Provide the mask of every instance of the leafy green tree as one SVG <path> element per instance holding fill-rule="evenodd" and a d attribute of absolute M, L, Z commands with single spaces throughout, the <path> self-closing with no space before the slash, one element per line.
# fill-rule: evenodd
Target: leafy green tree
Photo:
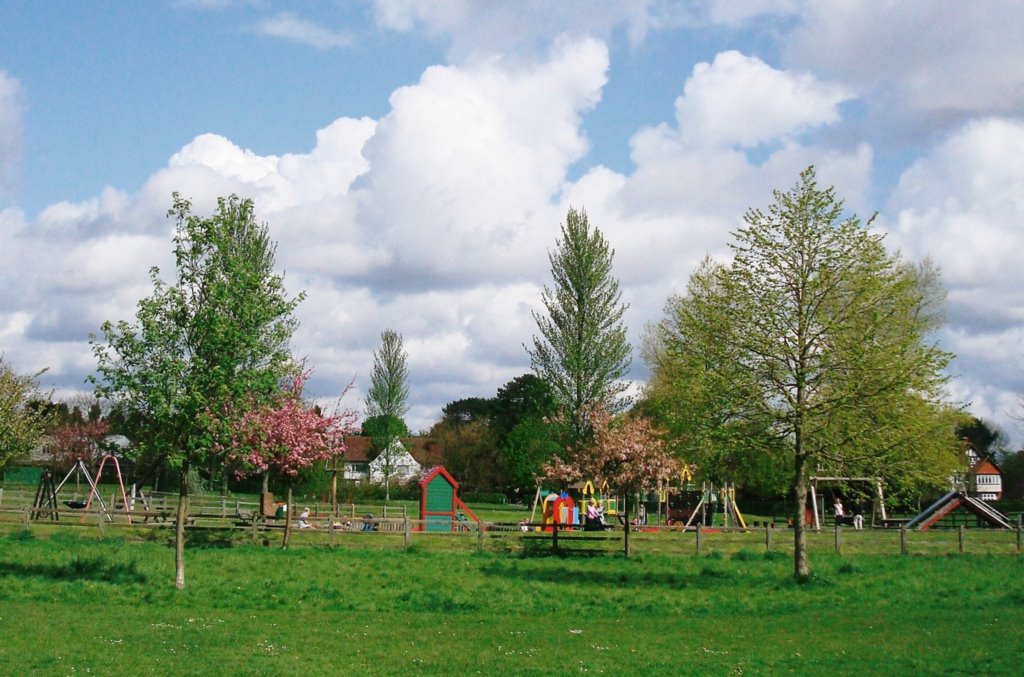
<path fill-rule="evenodd" d="M 367 418 L 363 421 L 360 431 L 360 435 L 365 437 L 378 438 L 407 437 L 411 434 L 403 420 L 393 415 L 380 415 Z"/>
<path fill-rule="evenodd" d="M 980 454 L 995 454 L 1005 451 L 1007 437 L 999 428 L 982 419 L 972 416 L 956 427 L 957 438 L 969 440 Z"/>
<path fill-rule="evenodd" d="M 381 470 L 385 480 L 385 500 L 390 499 L 390 478 L 394 471 L 394 460 L 398 450 L 395 442 L 400 434 L 396 421 L 405 427 L 402 420 L 408 409 L 408 377 L 407 356 L 403 347 L 402 335 L 388 328 L 381 333 L 381 346 L 374 353 L 374 361 L 371 377 L 371 384 L 366 399 L 367 416 L 388 422 L 373 438 L 372 446 L 381 460 Z"/>
<path fill-rule="evenodd" d="M 504 441 L 515 427 L 527 419 L 541 419 L 554 416 L 558 411 L 558 404 L 548 383 L 543 379 L 531 373 L 527 373 L 517 377 L 500 387 L 496 395 L 490 402 L 492 424 L 500 440 Z"/>
<path fill-rule="evenodd" d="M 443 465 L 460 483 L 460 489 L 469 492 L 494 491 L 505 484 L 495 436 L 491 427 L 483 420 L 477 420 L 455 424 L 442 420 L 429 430 L 429 437 L 438 442 L 443 450 Z"/>
<path fill-rule="evenodd" d="M 150 269 L 154 294 L 139 301 L 135 322 L 103 323 L 103 339 L 91 338 L 97 362 L 96 395 L 108 398 L 132 432 L 142 455 L 163 459 L 180 473 L 175 542 L 176 586 L 184 589 L 184 526 L 188 508 L 189 470 L 203 468 L 215 449 L 228 446 L 236 422 L 249 407 L 268 402 L 277 394 L 281 380 L 296 373 L 288 343 L 297 324 L 292 312 L 302 297 L 287 299 L 282 276 L 274 272 L 275 246 L 269 238 L 267 227 L 256 222 L 253 201 L 232 196 L 219 199 L 214 215 L 204 218 L 192 214 L 192 203 L 176 194 L 168 216 L 176 220 L 175 248 L 176 280 L 172 285 L 161 279 L 158 268 Z"/>
<path fill-rule="evenodd" d="M 598 228 L 591 229 L 586 213 L 570 208 L 554 251 L 549 253 L 554 288 L 544 287 L 542 298 L 547 314 L 533 313 L 541 336 L 533 336 L 532 349 L 527 347 L 533 371 L 548 382 L 570 426 L 570 441 L 573 446 L 580 444 L 588 435 L 591 411 L 599 405 L 613 412 L 623 409 L 626 403 L 621 396 L 628 385 L 622 381 L 630 366 L 630 347 L 622 319 L 627 306 L 622 302 L 618 282 L 611 273 L 614 253 Z"/>
<path fill-rule="evenodd" d="M 509 485 L 514 490 L 532 489 L 542 474 L 542 466 L 564 447 L 564 429 L 554 422 L 558 409 L 558 404 L 547 382 L 534 374 L 528 373 L 517 377 L 500 387 L 495 397 L 491 400 L 491 425 L 499 446 L 502 466 Z"/>
<path fill-rule="evenodd" d="M 47 407 L 29 406 L 33 402 L 49 401 L 39 390 L 37 378 L 44 372 L 28 375 L 18 374 L 0 354 L 0 469 L 12 460 L 21 457 L 27 457 L 40 441 L 48 425 L 48 411 Z"/>
<path fill-rule="evenodd" d="M 668 446 L 681 460 L 698 470 L 700 477 L 720 485 L 727 482 L 765 493 L 783 492 L 788 483 L 782 446 L 770 430 L 770 420 L 749 407 L 748 400 L 757 394 L 756 382 L 719 338 L 727 333 L 729 318 L 718 310 L 727 306 L 724 267 L 706 258 L 690 278 L 685 295 L 670 297 L 665 307 L 665 316 L 658 324 L 648 328 L 643 347 L 644 358 L 652 371 L 638 408 L 666 433 Z"/>
<path fill-rule="evenodd" d="M 715 444 L 718 435 L 734 446 L 746 443 L 771 455 L 783 450 L 790 466 L 790 489 L 794 498 L 794 574 L 801 580 L 810 575 L 803 515 L 810 472 L 822 466 L 829 474 L 905 473 L 914 468 L 922 477 L 954 459 L 952 409 L 943 403 L 944 369 L 952 356 L 938 348 L 930 336 L 942 321 L 940 285 L 930 266 L 911 266 L 885 251 L 881 235 L 871 233 L 856 217 L 843 218 L 843 205 L 832 188 L 819 189 L 813 168 L 808 168 L 790 192 L 775 192 L 775 203 L 765 212 L 750 209 L 745 216 L 746 225 L 734 233 L 732 265 L 698 272 L 708 278 L 697 296 L 690 290 L 687 312 L 694 316 L 682 323 L 679 344 L 663 353 L 679 369 L 686 387 L 704 390 L 698 396 L 715 419 L 706 431 L 687 423 L 695 435 L 694 444 Z"/>
<path fill-rule="evenodd" d="M 1002 475 L 1004 498 L 1009 499 L 1019 499 L 1024 498 L 1024 450 L 1014 452 L 1005 452 L 1000 460 L 1000 468 Z"/>
<path fill-rule="evenodd" d="M 486 424 L 490 421 L 494 403 L 493 399 L 474 397 L 452 401 L 442 408 L 442 422 L 455 426 L 477 422 L 482 422 Z"/>
<path fill-rule="evenodd" d="M 518 422 L 505 439 L 500 448 L 502 463 L 509 487 L 517 493 L 531 491 L 543 475 L 543 466 L 557 456 L 564 447 L 560 443 L 562 428 L 547 419 L 535 416 L 527 416 Z"/>

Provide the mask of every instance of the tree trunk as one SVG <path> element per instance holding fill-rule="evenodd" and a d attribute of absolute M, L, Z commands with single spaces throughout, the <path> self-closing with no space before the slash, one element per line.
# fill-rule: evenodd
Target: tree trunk
<path fill-rule="evenodd" d="M 295 507 L 292 504 L 292 486 L 289 481 L 287 489 L 287 493 L 285 517 L 285 528 L 282 549 L 286 549 L 289 547 L 291 534 L 292 516 Z"/>
<path fill-rule="evenodd" d="M 188 477 L 189 465 L 186 461 L 182 463 L 180 480 L 179 501 L 176 515 L 175 534 L 175 587 L 180 590 L 185 589 L 185 566 L 184 557 L 185 535 L 185 524 L 188 512 Z"/>
<path fill-rule="evenodd" d="M 629 558 L 631 554 L 630 545 L 630 534 L 631 530 L 630 517 L 630 509 L 631 497 L 627 492 L 624 504 L 625 531 L 624 534 L 624 554 L 625 558 Z"/>
<path fill-rule="evenodd" d="M 269 492 L 269 470 L 264 470 L 262 478 L 262 493 L 265 494 Z"/>
<path fill-rule="evenodd" d="M 807 549 L 805 521 L 805 516 L 807 493 L 807 471 L 806 467 L 807 459 L 805 455 L 798 453 L 795 457 L 794 492 L 795 497 L 794 526 L 794 571 L 797 582 L 803 582 L 809 578 L 810 572 Z"/>

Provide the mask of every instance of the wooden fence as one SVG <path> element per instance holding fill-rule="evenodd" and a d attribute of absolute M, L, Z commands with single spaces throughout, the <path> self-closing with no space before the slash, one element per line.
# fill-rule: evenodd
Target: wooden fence
<path fill-rule="evenodd" d="M 425 523 L 409 515 L 404 506 L 346 504 L 333 511 L 327 506 L 310 504 L 310 528 L 300 528 L 293 512 L 293 546 L 401 548 L 419 547 L 512 552 L 528 554 L 591 555 L 623 552 L 624 528 L 618 525 L 603 531 L 585 531 L 579 528 L 546 530 L 539 524 L 458 522 L 450 531 L 427 531 Z M 961 526 L 954 529 L 921 531 L 909 530 L 902 524 L 893 527 L 857 530 L 845 526 L 806 532 L 810 552 L 834 551 L 844 556 L 954 553 L 1021 554 L 1024 531 L 1019 515 L 1013 531 Z M 631 527 L 630 540 L 632 552 L 684 556 L 703 556 L 768 553 L 792 553 L 793 530 L 768 524 L 751 528 L 659 526 Z M 103 536 L 109 531 L 168 531 L 173 527 L 177 496 L 151 497 L 147 508 L 125 512 L 120 502 L 110 501 L 107 512 L 91 506 L 89 512 L 62 507 L 56 510 L 32 508 L 31 500 L 18 506 L 8 495 L 0 505 L 0 529 L 7 531 L 22 529 L 42 533 L 69 528 L 96 528 Z M 284 520 L 261 516 L 257 503 L 218 498 L 192 501 L 186 527 L 189 540 L 274 544 L 283 536 Z"/>

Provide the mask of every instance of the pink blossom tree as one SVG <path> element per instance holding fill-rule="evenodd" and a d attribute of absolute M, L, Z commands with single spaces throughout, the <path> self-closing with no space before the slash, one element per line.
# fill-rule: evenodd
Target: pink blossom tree
<path fill-rule="evenodd" d="M 274 473 L 285 481 L 287 488 L 287 504 L 289 508 L 289 517 L 286 521 L 283 547 L 287 548 L 291 537 L 292 482 L 302 470 L 319 461 L 324 461 L 344 451 L 344 436 L 354 431 L 357 415 L 353 410 L 341 409 L 327 414 L 307 405 L 302 396 L 303 387 L 309 376 L 310 371 L 303 371 L 286 383 L 276 398 L 266 404 L 249 407 L 241 417 L 232 423 L 233 433 L 229 446 L 223 449 L 228 464 L 239 477 L 262 473 Z"/>
<path fill-rule="evenodd" d="M 102 419 L 93 421 L 68 422 L 57 427 L 50 435 L 50 441 L 45 448 L 50 457 L 54 468 L 64 471 L 69 469 L 80 461 L 84 462 L 87 467 L 94 467 L 104 454 L 103 443 L 109 431 L 108 423 Z"/>
<path fill-rule="evenodd" d="M 568 461 L 557 457 L 543 468 L 548 478 L 569 483 L 589 479 L 598 487 L 606 481 L 609 486 L 625 495 L 625 520 L 624 555 L 630 557 L 630 505 L 635 494 L 646 488 L 650 488 L 680 472 L 682 463 L 668 451 L 661 436 L 648 419 L 640 416 L 628 416 L 615 419 L 604 408 L 598 408 L 589 415 L 594 437 L 591 442 L 578 448 Z"/>

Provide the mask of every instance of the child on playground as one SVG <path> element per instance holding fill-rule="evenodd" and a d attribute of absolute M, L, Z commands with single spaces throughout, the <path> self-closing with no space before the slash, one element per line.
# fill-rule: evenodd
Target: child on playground
<path fill-rule="evenodd" d="M 855 530 L 862 530 L 864 521 L 863 513 L 863 509 L 860 503 L 858 502 L 854 504 L 853 511 L 853 525 Z"/>
<path fill-rule="evenodd" d="M 298 526 L 300 529 L 311 528 L 316 528 L 315 525 L 309 522 L 309 508 L 305 507 L 298 517 Z"/>

